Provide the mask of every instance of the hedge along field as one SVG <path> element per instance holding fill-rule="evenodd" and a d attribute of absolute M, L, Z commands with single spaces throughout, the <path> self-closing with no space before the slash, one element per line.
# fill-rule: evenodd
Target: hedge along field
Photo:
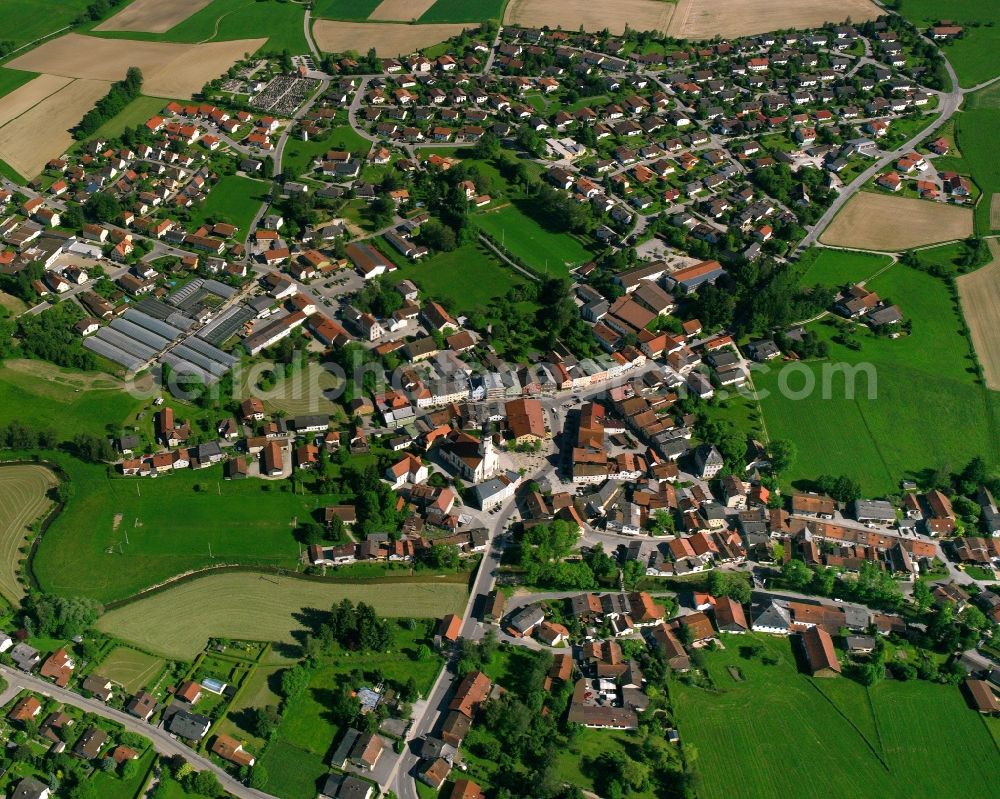
<path fill-rule="evenodd" d="M 461 583 L 453 577 L 421 582 L 392 581 L 345 583 L 335 583 L 246 572 L 231 572 L 199 577 L 105 613 L 97 622 L 98 629 L 150 651 L 175 659 L 191 660 L 203 649 L 210 637 L 220 637 L 295 643 L 295 633 L 305 628 L 300 620 L 301 610 L 311 608 L 326 610 L 344 598 L 370 603 L 381 616 L 435 618 L 451 613 L 462 614 L 468 597 L 466 575 L 460 575 Z"/>
<path fill-rule="evenodd" d="M 990 107 L 978 107 L 971 110 L 963 111 L 956 118 L 956 135 L 957 143 L 973 179 L 984 194 L 976 208 L 975 215 L 975 230 L 978 235 L 988 235 L 992 229 L 990 215 L 991 195 L 1000 191 L 1000 161 L 996 156 L 996 132 L 1000 127 L 1000 108 Z"/>
<path fill-rule="evenodd" d="M 708 653 L 708 671 L 716 689 L 712 691 L 674 681 L 670 689 L 681 740 L 698 751 L 694 766 L 698 795 L 710 799 L 753 797 L 757 799 L 814 799 L 883 796 L 935 799 L 946 796 L 985 799 L 995 795 L 996 748 L 978 715 L 967 707 L 958 687 L 929 683 L 884 681 L 867 692 L 865 688 L 842 677 L 826 680 L 809 678 L 797 670 L 793 639 L 755 635 L 726 638 L 726 650 Z M 739 655 L 740 644 L 754 638 L 779 660 L 773 667 Z M 738 683 L 728 674 L 727 665 L 739 669 L 744 679 Z M 809 764 L 807 777 L 787 759 Z"/>
<path fill-rule="evenodd" d="M 42 590 L 63 595 L 84 595 L 104 603 L 125 598 L 186 571 L 217 565 L 234 563 L 295 568 L 301 549 L 293 534 L 293 521 L 303 522 L 328 497 L 295 495 L 281 490 L 279 484 L 260 480 L 224 481 L 221 465 L 197 471 L 183 470 L 153 479 L 109 477 L 104 466 L 85 464 L 71 458 L 59 459 L 74 485 L 75 495 L 51 525 L 37 549 L 33 566 Z"/>
<path fill-rule="evenodd" d="M 964 27 L 963 37 L 942 45 L 942 51 L 955 68 L 961 86 L 967 88 L 978 84 L 1000 74 L 1000 63 L 995 55 L 1000 49 L 1000 6 L 996 3 L 983 3 L 979 0 L 949 0 L 946 4 L 933 0 L 902 0 L 897 12 L 923 30 L 946 18 L 952 23 Z"/>
<path fill-rule="evenodd" d="M 864 495 L 877 496 L 898 488 L 900 480 L 914 477 L 920 471 L 944 466 L 956 469 L 978 454 L 992 465 L 1000 464 L 1000 436 L 996 433 L 1000 411 L 1000 395 L 977 383 L 969 343 L 962 333 L 963 322 L 945 282 L 898 263 L 867 285 L 881 296 L 900 307 L 905 318 L 912 320 L 912 335 L 893 340 L 859 329 L 860 352 L 830 341 L 828 360 L 795 364 L 786 372 L 788 388 L 799 392 L 810 375 L 818 388 L 804 398 L 782 395 L 779 384 L 781 364 L 771 363 L 768 373 L 754 373 L 754 386 L 769 393 L 760 401 L 769 437 L 796 442 L 798 453 L 795 461 L 783 477 L 791 482 L 814 479 L 823 474 L 847 474 L 859 480 Z M 829 380 L 830 396 L 822 397 L 823 371 L 833 365 L 870 364 L 875 375 L 876 397 L 868 398 L 868 378 L 859 371 L 852 398 L 845 396 L 845 381 L 842 371 Z M 809 325 L 822 337 L 829 340 L 836 330 L 829 319 Z"/>

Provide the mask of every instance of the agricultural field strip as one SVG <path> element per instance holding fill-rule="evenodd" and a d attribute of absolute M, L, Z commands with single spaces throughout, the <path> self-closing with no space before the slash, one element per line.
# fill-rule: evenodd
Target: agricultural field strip
<path fill-rule="evenodd" d="M 375 21 L 397 21 L 408 22 L 412 19 L 417 19 L 433 6 L 436 0 L 384 0 L 373 10 L 367 19 Z"/>
<path fill-rule="evenodd" d="M 744 0 L 679 0 L 668 28 L 659 28 L 674 37 L 694 40 L 709 39 L 715 36 L 731 37 L 751 35 L 770 31 L 819 27 L 825 23 L 838 22 L 850 18 L 855 24 L 878 17 L 884 12 L 869 0 L 770 0 L 766 2 L 748 2 Z M 632 24 L 633 29 L 642 29 Z"/>
<path fill-rule="evenodd" d="M 977 355 L 988 387 L 993 390 L 1000 390 L 1000 246 L 996 239 L 988 239 L 988 243 L 993 259 L 989 264 L 971 273 L 958 277 L 956 283 L 963 310 Z"/>
<path fill-rule="evenodd" d="M 0 571 L 0 594 L 10 602 L 17 603 L 25 592 L 18 579 L 20 552 L 30 525 L 43 513 L 50 503 L 46 492 L 58 482 L 50 470 L 40 465 L 27 464 L 0 467 L 0 557 L 4 566 Z"/>
<path fill-rule="evenodd" d="M 360 43 L 374 47 L 378 56 L 395 56 L 408 53 L 443 41 L 459 33 L 469 25 L 459 24 L 422 24 L 349 22 L 317 19 L 313 28 L 313 35 L 318 47 L 325 52 L 339 52 L 358 47 Z"/>
<path fill-rule="evenodd" d="M 28 111 L 72 82 L 71 78 L 61 76 L 42 74 L 4 96 L 0 101 L 0 128 Z"/>
<path fill-rule="evenodd" d="M 574 31 L 580 28 L 590 31 L 598 31 L 606 28 L 614 34 L 621 34 L 627 26 L 634 30 L 650 30 L 667 31 L 676 12 L 674 3 L 657 0 L 617 0 L 613 3 L 595 3 L 590 0 L 561 0 L 557 3 L 550 0 L 510 0 L 504 15 L 504 23 L 535 27 L 546 26 Z"/>
<path fill-rule="evenodd" d="M 135 0 L 93 29 L 100 31 L 133 31 L 155 33 L 164 33 L 210 4 L 213 0 Z"/>
<path fill-rule="evenodd" d="M 961 239 L 973 234 L 973 214 L 971 209 L 911 198 L 905 198 L 864 191 L 854 195 L 841 210 L 819 238 L 822 244 L 867 250 L 893 252 L 929 244 Z"/>

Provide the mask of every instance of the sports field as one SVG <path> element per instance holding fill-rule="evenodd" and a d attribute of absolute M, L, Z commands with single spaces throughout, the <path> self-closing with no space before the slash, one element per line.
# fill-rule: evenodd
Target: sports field
<path fill-rule="evenodd" d="M 117 40 L 72 33 L 47 42 L 8 63 L 7 67 L 42 73 L 105 81 L 121 80 L 130 66 L 138 66 L 143 72 L 143 92 L 150 96 L 188 98 L 201 89 L 205 83 L 218 77 L 246 53 L 256 51 L 266 40 L 261 38 L 199 44 L 183 44 L 148 41 L 130 41 L 126 47 Z"/>
<path fill-rule="evenodd" d="M 942 466 L 957 469 L 979 454 L 992 465 L 1000 464 L 1000 436 L 996 433 L 1000 411 L 1000 396 L 975 383 L 974 368 L 967 340 L 961 335 L 961 318 L 943 281 L 898 263 L 867 285 L 882 297 L 899 305 L 905 318 L 912 321 L 912 334 L 895 340 L 874 335 L 862 329 L 856 335 L 862 346 L 858 352 L 831 341 L 827 361 L 803 363 L 784 368 L 774 362 L 763 372 L 754 371 L 754 384 L 769 394 L 760 400 L 770 438 L 796 442 L 799 455 L 784 477 L 789 480 L 814 479 L 823 474 L 848 474 L 860 481 L 864 495 L 877 496 L 898 489 L 899 481 Z M 830 340 L 835 332 L 832 319 L 810 325 L 822 338 Z M 857 369 L 854 392 L 847 393 L 844 368 Z M 805 396 L 799 394 L 809 380 L 816 387 Z M 869 397 L 868 384 L 874 385 L 875 397 Z M 791 392 L 781 390 L 782 378 Z"/>
<path fill-rule="evenodd" d="M 131 397 L 125 390 L 122 382 L 106 374 L 79 372 L 36 360 L 12 359 L 0 364 L 0 425 L 16 419 L 32 427 L 53 429 L 61 440 L 69 440 L 78 432 L 101 434 L 106 433 L 106 425 L 110 423 L 119 424 L 142 407 L 143 400 Z"/>
<path fill-rule="evenodd" d="M 956 283 L 963 310 L 988 388 L 1000 391 L 1000 247 L 995 239 L 987 239 L 992 257 L 992 262 L 971 273 L 958 277 Z"/>
<path fill-rule="evenodd" d="M 172 0 L 168 3 L 158 0 L 135 0 L 93 29 L 98 30 L 123 31 L 136 31 L 158 33 L 165 32 L 209 4 L 213 0 Z"/>
<path fill-rule="evenodd" d="M 444 41 L 459 33 L 467 26 L 460 24 L 431 24 L 413 25 L 402 23 L 371 23 L 317 19 L 313 27 L 313 35 L 317 45 L 323 52 L 366 51 L 373 46 L 378 56 L 391 56 L 404 55 Z"/>
<path fill-rule="evenodd" d="M 878 17 L 882 12 L 870 0 L 679 0 L 669 26 L 668 32 L 672 37 L 697 40 L 709 39 L 715 36 L 745 36 L 770 31 L 819 27 L 826 23 L 842 22 L 849 18 L 855 24 Z M 633 29 L 643 30 L 632 25 Z"/>
<path fill-rule="evenodd" d="M 488 233 L 508 251 L 520 259 L 539 275 L 556 277 L 568 275 L 570 269 L 591 259 L 593 254 L 579 241 L 568 234 L 548 231 L 527 213 L 544 213 L 544 209 L 533 209 L 529 200 L 516 200 L 497 209 L 474 214 L 471 218 L 478 226 Z"/>
<path fill-rule="evenodd" d="M 191 213 L 191 225 L 198 226 L 210 220 L 214 222 L 225 222 L 235 225 L 238 229 L 237 238 L 242 239 L 246 236 L 255 215 L 269 194 L 270 183 L 256 179 L 234 175 L 228 175 L 220 178 L 219 182 L 212 187 L 204 201 L 194 206 Z"/>
<path fill-rule="evenodd" d="M 58 483 L 54 474 L 44 466 L 33 464 L 0 466 L 0 595 L 16 606 L 25 593 L 25 588 L 20 580 L 21 560 L 26 556 L 21 550 L 32 524 L 52 505 L 47 492 Z"/>
<path fill-rule="evenodd" d="M 127 693 L 131 694 L 150 687 L 152 682 L 160 673 L 165 663 L 162 659 L 126 646 L 118 646 L 110 652 L 107 657 L 93 670 L 98 674 L 121 685 Z"/>
<path fill-rule="evenodd" d="M 862 191 L 851 198 L 821 235 L 819 240 L 827 245 L 894 252 L 935 243 L 965 238 L 973 234 L 973 210 L 936 202 L 893 196 L 887 194 Z"/>
<path fill-rule="evenodd" d="M 294 643 L 296 631 L 304 629 L 298 615 L 303 608 L 327 609 L 344 598 L 371 603 L 378 613 L 386 616 L 435 618 L 450 613 L 461 613 L 468 598 L 465 582 L 417 582 L 327 583 L 242 572 L 213 575 L 197 578 L 107 613 L 98 620 L 98 629 L 167 657 L 189 660 L 204 648 L 209 636 Z"/>
<path fill-rule="evenodd" d="M 301 550 L 292 529 L 324 501 L 323 497 L 295 495 L 265 481 L 251 480 L 229 482 L 222 479 L 222 466 L 195 471 L 183 470 L 151 479 L 107 477 L 105 468 L 67 459 L 65 467 L 75 485 L 75 497 L 50 527 L 38 550 L 33 564 L 43 590 L 68 595 L 85 595 L 104 602 L 123 598 L 189 570 L 230 563 L 255 564 L 295 568 Z"/>
<path fill-rule="evenodd" d="M 983 3 L 978 0 L 948 0 L 945 14 L 942 4 L 933 0 L 901 0 L 897 12 L 924 30 L 946 18 L 953 24 L 965 27 L 961 38 L 944 44 L 942 50 L 955 69 L 962 87 L 971 87 L 1000 74 L 1000 64 L 995 56 L 1000 49 L 1000 5 L 993 3 Z"/>
<path fill-rule="evenodd" d="M 812 286 L 819 284 L 832 287 L 836 287 L 867 280 L 892 263 L 891 257 L 851 251 L 817 248 L 802 257 L 801 263 L 807 265 L 800 282 L 804 286 Z"/>
<path fill-rule="evenodd" d="M 436 0 L 422 15 L 419 21 L 423 23 L 440 22 L 480 22 L 490 19 L 499 20 L 503 13 L 507 0 Z"/>
<path fill-rule="evenodd" d="M 711 691 L 673 681 L 671 693 L 681 740 L 698 751 L 695 765 L 697 794 L 708 799 L 825 799 L 832 796 L 854 799 L 877 796 L 929 799 L 958 795 L 972 799 L 983 799 L 995 795 L 996 748 L 978 714 L 968 709 L 958 687 L 922 682 L 881 682 L 868 695 L 865 688 L 842 677 L 817 681 L 797 671 L 794 649 L 796 641 L 753 635 L 780 661 L 772 667 L 740 656 L 740 646 L 750 638 L 729 636 L 725 651 L 708 653 L 708 670 L 716 689 Z M 736 682 L 726 669 L 730 665 L 742 672 L 743 682 Z M 809 765 L 806 770 L 794 766 L 790 761 Z"/>
<path fill-rule="evenodd" d="M 70 132 L 101 97 L 107 93 L 110 85 L 108 80 L 82 79 L 70 81 L 0 128 L 0 158 L 26 178 L 32 178 L 41 172 L 48 160 L 61 155 L 72 145 L 74 140 Z M 125 75 L 124 68 L 119 78 Z"/>
<path fill-rule="evenodd" d="M 394 282 L 409 279 L 416 283 L 423 293 L 430 297 L 451 300 L 456 311 L 467 313 L 477 307 L 485 307 L 492 298 L 503 296 L 511 286 L 525 283 L 525 278 L 499 262 L 481 244 L 466 244 L 449 253 L 440 253 L 405 266 L 393 273 Z"/>

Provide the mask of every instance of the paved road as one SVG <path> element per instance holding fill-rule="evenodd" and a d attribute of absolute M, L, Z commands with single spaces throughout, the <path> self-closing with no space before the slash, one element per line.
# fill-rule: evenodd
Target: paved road
<path fill-rule="evenodd" d="M 960 87 L 957 75 L 948 59 L 942 55 L 946 69 L 952 84 L 950 92 L 938 92 L 939 104 L 937 111 L 941 114 L 934 121 L 903 145 L 879 158 L 866 170 L 845 187 L 827 210 L 809 231 L 795 251 L 802 251 L 816 243 L 819 237 L 850 198 L 855 194 L 873 177 L 891 163 L 914 149 L 923 141 L 938 130 L 951 118 L 961 105 L 965 95 L 979 90 L 997 81 L 998 77 L 966 89 Z"/>
<path fill-rule="evenodd" d="M 162 728 L 153 726 L 118 710 L 108 707 L 102 702 L 86 698 L 72 691 L 58 687 L 48 682 L 16 670 L 0 665 L 0 674 L 10 686 L 39 693 L 80 709 L 114 721 L 128 730 L 148 738 L 157 752 L 168 757 L 180 754 L 198 770 L 209 770 L 215 773 L 224 789 L 240 799 L 275 799 L 270 794 L 249 788 L 233 778 L 223 769 L 187 747 Z"/>

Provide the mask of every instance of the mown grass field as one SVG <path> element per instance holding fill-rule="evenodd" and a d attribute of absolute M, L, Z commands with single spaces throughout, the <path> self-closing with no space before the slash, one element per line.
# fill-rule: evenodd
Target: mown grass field
<path fill-rule="evenodd" d="M 393 281 L 399 282 L 405 279 L 413 280 L 426 296 L 453 301 L 455 310 L 467 312 L 477 307 L 485 307 L 492 298 L 503 296 L 511 287 L 525 283 L 526 279 L 498 261 L 485 247 L 478 243 L 464 245 L 451 252 L 437 254 L 406 265 L 393 273 Z"/>
<path fill-rule="evenodd" d="M 102 602 L 121 599 L 186 571 L 220 564 L 239 563 L 295 568 L 301 548 L 293 536 L 294 523 L 303 521 L 325 498 L 290 494 L 275 484 L 259 480 L 223 481 L 221 465 L 198 471 L 182 470 L 152 480 L 108 476 L 105 468 L 64 458 L 64 466 L 75 488 L 75 496 L 50 527 L 37 550 L 33 568 L 44 590 L 67 595 L 85 595 Z"/>
<path fill-rule="evenodd" d="M 288 48 L 292 54 L 308 53 L 308 48 L 304 35 L 304 6 L 298 3 L 276 2 L 258 2 L 254 0 L 212 0 L 214 1 L 165 33 L 160 34 L 129 31 L 90 31 L 94 35 L 109 38 L 196 43 L 212 41 L 228 41 L 268 36 L 268 41 L 261 50 L 269 52 L 278 52 Z"/>
<path fill-rule="evenodd" d="M 682 742 L 696 751 L 694 765 L 698 794 L 706 799 L 813 799 L 885 796 L 936 799 L 943 796 L 984 797 L 995 795 L 996 748 L 978 715 L 967 707 L 958 688 L 935 684 L 882 682 L 871 691 L 871 703 L 863 687 L 842 677 L 817 681 L 798 672 L 794 651 L 795 641 L 756 636 L 780 661 L 772 667 L 740 656 L 739 647 L 746 639 L 730 636 L 725 651 L 708 654 L 708 671 L 714 682 L 714 692 L 675 681 L 670 688 Z M 731 665 L 742 671 L 743 682 L 734 681 L 725 668 Z M 805 771 L 794 764 L 808 764 Z"/>
<path fill-rule="evenodd" d="M 1000 41 L 1000 6 L 990 3 L 985 4 L 972 0 L 949 0 L 946 6 L 932 0 L 902 0 L 897 12 L 923 30 L 943 19 L 964 27 L 964 32 L 961 38 L 943 45 L 942 51 L 954 67 L 962 87 L 971 87 L 1000 74 L 1000 65 L 996 57 Z"/>
<path fill-rule="evenodd" d="M 249 227 L 261 205 L 266 199 L 269 192 L 270 184 L 266 182 L 236 175 L 229 175 L 221 177 L 217 184 L 212 187 L 205 201 L 193 207 L 191 215 L 191 225 L 198 226 L 210 220 L 214 222 L 227 222 L 238 227 L 237 239 L 245 237 Z"/>
<path fill-rule="evenodd" d="M 143 407 L 144 400 L 131 397 L 124 389 L 124 383 L 106 374 L 82 372 L 63 368 L 42 361 L 28 360 L 8 360 L 0 365 L 0 425 L 15 419 L 29 426 L 52 429 L 62 438 L 69 439 L 77 433 L 103 434 L 108 423 L 116 425 Z"/>
<path fill-rule="evenodd" d="M 460 575 L 460 583 L 446 577 L 418 582 L 394 580 L 348 583 L 330 583 L 244 572 L 233 572 L 196 578 L 106 613 L 98 622 L 99 629 L 148 650 L 172 658 L 190 660 L 203 649 L 209 636 L 294 643 L 296 633 L 304 627 L 300 614 L 304 608 L 326 609 L 344 598 L 371 603 L 378 613 L 387 616 L 436 618 L 451 612 L 461 613 L 468 596 L 465 575 Z M 192 610 L 178 613 L 179 608 Z"/>
<path fill-rule="evenodd" d="M 148 687 L 157 676 L 165 664 L 164 659 L 124 646 L 117 646 L 95 669 L 96 673 L 121 685 L 127 693 L 131 694 Z"/>
<path fill-rule="evenodd" d="M 1000 162 L 996 157 L 996 131 L 1000 122 L 1000 107 L 987 107 L 964 111 L 957 116 L 956 127 L 956 140 L 973 179 L 985 196 L 978 204 L 975 213 L 975 230 L 978 235 L 988 235 L 992 228 L 990 217 L 990 198 L 993 193 L 1000 192 Z"/>
<path fill-rule="evenodd" d="M 834 287 L 866 280 L 892 262 L 888 257 L 864 253 L 827 249 L 815 249 L 803 257 L 802 263 L 807 265 L 801 279 L 802 286 L 812 286 L 818 284 Z"/>
<path fill-rule="evenodd" d="M 11 41 L 18 47 L 55 32 L 69 25 L 91 4 L 91 0 L 0 0 L 0 17 L 3 21 L 3 39 Z"/>
<path fill-rule="evenodd" d="M 55 475 L 45 466 L 33 464 L 19 465 L 5 465 L 0 468 L 0 595 L 16 606 L 25 593 L 25 587 L 20 580 L 21 561 L 26 556 L 21 550 L 24 545 L 31 526 L 52 505 L 47 492 L 58 483 Z"/>
<path fill-rule="evenodd" d="M 106 121 L 93 135 L 94 137 L 113 138 L 120 136 L 125 129 L 144 125 L 149 118 L 159 113 L 169 101 L 162 98 L 143 96 L 139 96 L 130 102 L 124 109 L 111 119 Z"/>
<path fill-rule="evenodd" d="M 789 480 L 814 479 L 822 474 L 847 474 L 859 480 L 865 495 L 879 495 L 898 487 L 900 480 L 917 476 L 920 471 L 945 466 L 956 470 L 978 454 L 992 464 L 1000 463 L 1000 443 L 996 432 L 1000 396 L 975 383 L 969 345 L 960 332 L 961 318 L 944 282 L 898 263 L 867 285 L 901 308 L 905 318 L 912 320 L 913 335 L 894 340 L 860 330 L 861 351 L 854 351 L 831 341 L 828 360 L 794 365 L 782 373 L 780 364 L 772 362 L 764 372 L 754 372 L 756 387 L 769 393 L 760 400 L 770 438 L 789 439 L 797 443 L 798 457 L 784 477 Z M 832 364 L 869 365 L 874 374 L 875 397 L 869 397 L 868 380 L 863 372 L 858 375 L 853 396 L 846 396 L 843 371 L 825 381 L 831 390 L 823 397 L 824 372 Z M 816 389 L 806 398 L 782 395 L 781 378 L 796 393 L 811 379 Z M 827 340 L 836 332 L 829 319 L 811 326 Z"/>
<path fill-rule="evenodd" d="M 470 218 L 473 222 L 496 239 L 507 250 L 540 275 L 554 277 L 569 275 L 570 269 L 591 259 L 593 255 L 580 241 L 566 233 L 555 233 L 544 228 L 529 213 L 541 213 L 540 209 L 531 209 L 529 200 L 515 200 L 503 207 L 475 214 Z"/>
<path fill-rule="evenodd" d="M 507 0 L 437 0 L 419 19 L 420 23 L 451 22 L 471 22 L 480 23 L 487 19 L 501 20 Z"/>

